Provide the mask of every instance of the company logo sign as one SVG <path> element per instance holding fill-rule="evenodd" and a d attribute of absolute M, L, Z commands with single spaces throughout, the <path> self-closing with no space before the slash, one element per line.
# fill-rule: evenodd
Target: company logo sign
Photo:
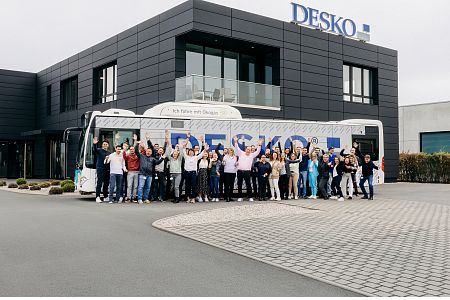
<path fill-rule="evenodd" d="M 323 11 L 308 7 L 292 2 L 292 22 L 297 24 L 304 25 L 340 35 L 342 35 L 346 37 L 359 39 L 365 41 L 370 41 L 370 25 L 364 24 L 362 26 L 361 31 L 358 31 L 356 23 L 351 19 L 339 16 Z"/>

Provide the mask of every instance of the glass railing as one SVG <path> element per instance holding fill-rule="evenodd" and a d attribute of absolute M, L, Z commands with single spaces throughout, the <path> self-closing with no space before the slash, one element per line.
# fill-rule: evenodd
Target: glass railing
<path fill-rule="evenodd" d="M 257 107 L 262 107 L 268 109 L 280 109 L 280 87 L 272 85 L 249 82 L 213 77 L 197 75 L 191 75 L 182 77 L 176 79 L 176 101 L 203 101 L 240 106 Z"/>

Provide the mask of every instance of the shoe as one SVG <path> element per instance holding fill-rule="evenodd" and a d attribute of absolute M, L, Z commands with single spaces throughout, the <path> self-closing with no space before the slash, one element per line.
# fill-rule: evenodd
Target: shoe
<path fill-rule="evenodd" d="M 118 201 L 119 205 L 120 204 L 123 202 L 123 198 L 121 196 Z"/>
<path fill-rule="evenodd" d="M 275 200 L 275 197 L 272 196 L 270 199 L 271 201 Z"/>
<path fill-rule="evenodd" d="M 317 196 L 313 196 L 313 199 L 317 199 Z"/>
<path fill-rule="evenodd" d="M 201 203 L 204 202 L 202 198 L 198 197 L 197 200 L 197 202 Z M 194 201 L 195 203 L 195 200 Z M 205 202 L 206 202 L 206 201 L 205 200 Z"/>
<path fill-rule="evenodd" d="M 274 199 L 277 201 L 281 201 L 281 198 L 277 197 L 279 198 Z"/>
<path fill-rule="evenodd" d="M 338 201 L 344 201 L 344 199 L 345 198 L 341 197 L 336 200 Z"/>
<path fill-rule="evenodd" d="M 289 195 L 288 198 L 289 200 L 293 198 L 292 195 Z"/>
<path fill-rule="evenodd" d="M 373 196 L 371 196 L 367 199 L 370 200 L 374 200 Z"/>
<path fill-rule="evenodd" d="M 369 197 L 365 195 L 366 196 L 364 196 L 360 199 L 369 199 Z"/>
<path fill-rule="evenodd" d="M 348 200 L 352 200 L 352 196 L 350 196 L 349 195 Z"/>
<path fill-rule="evenodd" d="M 297 196 L 295 196 L 294 199 L 297 200 L 300 198 Z"/>
<path fill-rule="evenodd" d="M 138 200 L 138 204 L 143 204 L 143 201 L 142 200 Z"/>
<path fill-rule="evenodd" d="M 207 196 L 205 196 L 204 202 L 209 202 L 209 200 Z"/>
<path fill-rule="evenodd" d="M 307 197 L 307 199 L 313 199 L 314 196 L 310 195 L 312 196 Z"/>
<path fill-rule="evenodd" d="M 249 198 L 249 202 L 253 202 L 255 200 L 253 198 Z"/>
<path fill-rule="evenodd" d="M 103 201 L 99 198 L 101 197 L 97 197 L 96 199 L 96 203 L 102 203 Z"/>
<path fill-rule="evenodd" d="M 110 204 L 111 204 L 115 203 L 112 201 L 107 202 Z"/>
<path fill-rule="evenodd" d="M 336 197 L 338 196 L 331 196 L 330 199 L 335 200 L 339 199 Z"/>
<path fill-rule="evenodd" d="M 327 196 L 328 197 L 324 197 L 324 200 L 328 200 L 331 199 Z"/>
<path fill-rule="evenodd" d="M 149 204 L 151 202 L 148 200 L 143 201 L 147 204 Z"/>
<path fill-rule="evenodd" d="M 237 198 L 239 199 L 236 201 L 241 202 L 244 200 L 242 198 Z"/>

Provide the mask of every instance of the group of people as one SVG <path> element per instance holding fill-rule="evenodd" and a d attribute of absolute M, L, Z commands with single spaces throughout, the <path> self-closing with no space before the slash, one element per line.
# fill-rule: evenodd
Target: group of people
<path fill-rule="evenodd" d="M 109 142 L 105 140 L 99 145 L 98 137 L 93 140 L 97 174 L 96 201 L 114 203 L 130 202 L 147 203 L 151 201 L 164 201 L 172 197 L 173 204 L 184 200 L 189 203 L 202 202 L 218 202 L 221 197 L 227 202 L 234 201 L 235 182 L 237 177 L 237 201 L 244 201 L 243 185 L 245 181 L 246 198 L 250 201 L 256 199 L 260 201 L 304 198 L 315 199 L 319 197 L 341 201 L 358 195 L 357 172 L 361 167 L 359 186 L 363 194 L 363 199 L 373 200 L 373 170 L 379 168 L 372 162 L 369 154 L 363 155 L 355 142 L 350 150 L 346 145 L 337 156 L 332 147 L 325 151 L 321 149 L 309 139 L 306 147 L 302 147 L 290 138 L 290 148 L 282 149 L 280 143 L 273 145 L 270 138 L 265 150 L 261 151 L 262 139 L 256 145 L 246 146 L 242 136 L 242 150 L 237 136 L 233 137 L 232 147 L 221 150 L 220 143 L 213 152 L 201 136 L 200 145 L 188 149 L 189 132 L 185 140 L 175 146 L 171 146 L 168 129 L 166 131 L 164 145 L 152 144 L 150 134 L 145 135 L 144 140 L 138 141 L 137 135 L 133 135 L 133 143 L 126 142 L 115 145 L 113 154 L 109 152 Z M 366 190 L 365 181 L 369 186 L 369 195 Z M 99 198 L 103 192 L 104 199 Z"/>

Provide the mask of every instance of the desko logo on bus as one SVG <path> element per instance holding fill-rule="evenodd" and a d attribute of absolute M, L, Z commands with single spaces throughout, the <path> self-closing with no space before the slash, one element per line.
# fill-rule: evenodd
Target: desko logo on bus
<path fill-rule="evenodd" d="M 362 31 L 358 31 L 356 24 L 353 20 L 339 16 L 323 11 L 322 12 L 316 9 L 308 7 L 292 2 L 292 22 L 297 24 L 304 25 L 330 32 L 352 38 L 356 38 L 365 41 L 370 41 L 370 26 L 366 24 L 362 24 Z"/>

